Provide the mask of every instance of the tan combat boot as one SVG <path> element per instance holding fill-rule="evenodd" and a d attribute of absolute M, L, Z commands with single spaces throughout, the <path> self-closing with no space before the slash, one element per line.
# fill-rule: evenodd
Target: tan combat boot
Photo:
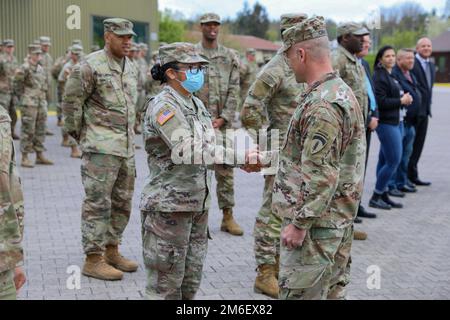
<path fill-rule="evenodd" d="M 106 251 L 104 256 L 105 258 L 106 263 L 107 263 L 115 268 L 124 272 L 134 272 L 138 269 L 138 264 L 136 262 L 129 260 L 125 258 L 120 254 L 118 250 L 118 246 L 114 246 L 112 245 L 106 247 Z"/>
<path fill-rule="evenodd" d="M 278 300 L 279 292 L 279 287 L 277 279 L 275 275 L 276 271 L 276 265 L 260 265 L 258 268 L 258 274 L 255 281 L 254 290 L 257 294 L 258 293 L 264 294 Z"/>
<path fill-rule="evenodd" d="M 38 152 L 37 155 L 36 160 L 36 164 L 43 165 L 53 165 L 54 163 L 48 159 L 43 155 L 43 152 Z"/>
<path fill-rule="evenodd" d="M 221 231 L 227 232 L 233 235 L 239 236 L 243 236 L 243 231 L 241 227 L 236 223 L 233 217 L 232 209 L 228 208 L 224 208 L 223 211 L 223 218 L 221 226 Z"/>
<path fill-rule="evenodd" d="M 366 233 L 361 231 L 356 231 L 355 229 L 354 234 L 354 240 L 361 240 L 363 241 L 367 239 L 367 235 Z"/>
<path fill-rule="evenodd" d="M 86 258 L 82 273 L 86 276 L 91 277 L 102 280 L 112 281 L 116 280 L 120 280 L 124 277 L 122 271 L 118 270 L 106 263 L 102 255 L 98 254 L 89 254 Z"/>
<path fill-rule="evenodd" d="M 26 153 L 22 153 L 21 166 L 27 168 L 34 168 L 34 164 L 32 162 L 28 157 L 28 154 Z"/>
<path fill-rule="evenodd" d="M 61 146 L 66 147 L 71 147 L 69 139 L 69 135 L 67 134 L 63 134 L 63 140 L 61 144 Z"/>
<path fill-rule="evenodd" d="M 71 150 L 72 148 L 70 157 L 73 158 L 80 158 L 82 157 L 82 153 L 81 152 L 77 146 L 73 146 L 72 145 Z"/>

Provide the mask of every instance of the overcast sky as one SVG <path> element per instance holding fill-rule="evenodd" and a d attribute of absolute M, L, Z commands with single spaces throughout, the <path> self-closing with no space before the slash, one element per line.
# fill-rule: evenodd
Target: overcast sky
<path fill-rule="evenodd" d="M 374 7 L 385 6 L 389 6 L 398 3 L 404 2 L 404 0 L 344 0 L 340 5 L 338 0 L 259 0 L 259 3 L 265 6 L 271 19 L 278 19 L 281 14 L 292 12 L 304 12 L 310 15 L 314 14 L 323 16 L 326 18 L 331 18 L 339 22 L 351 20 L 358 21 L 363 21 L 373 11 Z M 224 17 L 235 17 L 236 13 L 242 9 L 244 1 L 236 0 L 159 0 L 159 6 L 160 10 L 168 9 L 181 11 L 187 18 L 195 17 L 204 12 L 215 12 Z M 428 10 L 435 8 L 442 11 L 445 6 L 445 0 L 428 0 L 422 2 L 422 6 Z M 249 0 L 250 8 L 258 0 Z"/>

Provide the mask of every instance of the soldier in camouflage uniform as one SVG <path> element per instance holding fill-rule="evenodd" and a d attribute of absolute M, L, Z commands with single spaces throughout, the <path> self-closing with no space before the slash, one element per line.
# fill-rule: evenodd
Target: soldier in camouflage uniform
<path fill-rule="evenodd" d="M 313 17 L 283 32 L 283 50 L 296 76 L 297 81 L 307 83 L 308 87 L 303 95 L 289 125 L 285 142 L 281 149 L 279 168 L 275 180 L 273 199 L 273 211 L 283 218 L 281 240 L 279 285 L 281 299 L 326 299 L 348 263 L 342 254 L 350 249 L 352 239 L 353 223 L 362 193 L 366 146 L 363 114 L 357 100 L 352 91 L 333 70 L 325 22 L 322 17 Z"/>
<path fill-rule="evenodd" d="M 241 96 L 240 94 L 241 100 L 240 109 L 242 109 L 242 105 L 246 98 L 250 87 L 253 83 L 255 81 L 258 69 L 255 58 L 256 53 L 255 49 L 248 49 L 246 52 L 246 57 L 241 61 L 240 70 L 240 90 Z M 239 112 L 242 110 L 236 110 Z"/>
<path fill-rule="evenodd" d="M 141 134 L 142 111 L 145 103 L 146 96 L 144 84 L 145 86 L 146 76 L 148 72 L 149 66 L 146 60 L 148 50 L 148 46 L 144 43 L 140 43 L 142 44 L 137 44 L 137 56 L 135 60 L 136 66 L 138 70 L 139 74 L 138 87 L 138 101 L 136 107 L 136 117 L 135 130 L 136 134 Z"/>
<path fill-rule="evenodd" d="M 135 34 L 132 29 L 133 25 L 130 21 L 118 18 L 104 20 L 105 40 L 105 49 L 85 56 L 73 69 L 66 84 L 62 107 L 65 117 L 65 129 L 81 146 L 83 155 L 82 160 L 81 173 L 85 194 L 82 211 L 82 243 L 86 258 L 83 270 L 84 275 L 104 280 L 121 280 L 124 272 L 133 272 L 137 270 L 138 264 L 126 259 L 120 255 L 118 248 L 124 231 L 130 218 L 136 170 L 134 139 L 135 106 L 137 99 L 137 76 L 135 68 L 126 56 L 131 46 L 132 38 Z"/>
<path fill-rule="evenodd" d="M 144 84 L 146 95 L 146 101 L 151 98 L 157 95 L 161 90 L 162 89 L 160 81 L 157 81 L 153 79 L 151 72 L 152 67 L 157 63 L 159 62 L 158 53 L 159 55 L 158 51 L 154 51 L 153 53 L 152 51 L 152 58 L 146 77 L 145 86 Z M 148 104 L 144 104 L 144 109 L 145 107 Z M 145 110 L 143 110 L 143 114 L 145 114 Z"/>
<path fill-rule="evenodd" d="M 50 106 L 51 100 L 51 93 L 52 87 L 51 78 L 52 80 L 51 72 L 52 66 L 53 68 L 54 61 L 50 54 L 49 55 L 49 51 L 51 44 L 51 40 L 49 37 L 41 36 L 37 42 L 40 46 L 42 51 L 41 58 L 39 63 L 44 69 L 47 75 L 46 79 L 47 83 L 47 90 L 46 94 L 47 102 L 47 106 Z M 46 135 L 53 136 L 54 134 L 46 128 Z"/>
<path fill-rule="evenodd" d="M 10 118 L 4 107 L 0 104 L 0 300 L 16 300 L 17 291 L 25 284 L 25 276 L 21 266 L 23 263 L 23 251 L 22 246 L 24 209 L 23 200 L 23 196 L 19 177 L 16 171 L 14 145 L 11 135 Z"/>
<path fill-rule="evenodd" d="M 270 143 L 272 137 L 271 133 L 276 132 L 279 139 L 278 147 L 284 140 L 288 124 L 297 106 L 297 99 L 305 90 L 305 84 L 297 83 L 295 76 L 289 66 L 283 53 L 279 53 L 267 64 L 263 68 L 250 88 L 248 96 L 244 103 L 241 115 L 243 126 L 248 130 L 254 130 L 250 135 L 256 134 L 262 129 L 267 116 L 269 120 L 269 126 L 267 130 L 267 138 Z M 257 215 L 254 230 L 254 236 L 255 240 L 254 249 L 258 272 L 255 282 L 255 290 L 277 299 L 279 290 L 278 283 L 280 232 L 282 219 L 272 212 L 272 191 L 276 171 L 276 167 L 264 171 L 265 181 L 262 206 Z M 308 17 L 304 14 L 287 14 L 281 16 L 281 33 Z M 273 150 L 277 146 L 272 146 Z"/>
<path fill-rule="evenodd" d="M 73 45 L 70 50 L 71 58 L 63 67 L 58 78 L 58 89 L 61 100 L 64 92 L 65 85 L 69 76 L 72 71 L 73 67 L 79 62 L 83 49 L 80 45 Z M 62 146 L 71 148 L 71 153 L 70 157 L 75 158 L 81 158 L 81 153 L 78 147 L 78 145 L 74 138 L 69 135 L 64 127 L 62 127 L 61 130 L 63 138 Z"/>
<path fill-rule="evenodd" d="M 39 45 L 29 45 L 29 54 L 25 63 L 16 71 L 14 81 L 14 94 L 20 98 L 19 104 L 22 117 L 21 136 L 21 152 L 22 154 L 21 167 L 32 168 L 35 166 L 28 157 L 29 154 L 36 152 L 36 164 L 47 165 L 53 165 L 53 162 L 47 159 L 44 155 L 45 147 L 44 147 L 47 116 L 47 76 L 46 72 L 39 63 L 42 52 Z"/>
<path fill-rule="evenodd" d="M 15 72 L 19 65 L 16 58 L 14 55 L 15 46 L 14 41 L 15 40 L 9 39 L 4 41 L 4 54 L 0 55 L 0 104 L 4 106 L 8 112 L 10 116 L 11 120 L 11 130 L 13 139 L 18 140 L 19 138 L 15 133 L 15 128 L 17 121 L 17 115 L 16 111 L 17 99 L 13 94 L 13 81 Z"/>
<path fill-rule="evenodd" d="M 66 51 L 65 55 L 62 56 L 57 58 L 51 69 L 51 74 L 54 80 L 58 82 L 59 83 L 58 79 L 62 69 L 66 63 L 70 61 L 71 57 L 71 48 L 73 47 L 69 47 Z M 57 118 L 57 126 L 61 128 L 64 124 L 62 109 L 61 107 L 62 99 L 63 88 L 59 85 L 58 85 L 57 86 L 57 102 L 56 106 Z"/>
<path fill-rule="evenodd" d="M 339 25 L 337 31 L 337 37 L 339 45 L 336 51 L 333 55 L 333 67 L 339 74 L 342 79 L 352 90 L 356 97 L 361 108 L 366 122 L 369 109 L 369 101 L 365 79 L 365 71 L 363 66 L 360 61 L 355 55 L 362 50 L 362 42 L 364 36 L 370 34 L 368 30 L 360 24 L 356 23 L 350 23 L 346 22 Z M 366 240 L 367 234 L 363 232 L 355 230 L 354 234 L 355 240 Z M 360 222 L 359 218 L 355 218 Z"/>
<path fill-rule="evenodd" d="M 197 94 L 213 117 L 213 126 L 224 139 L 217 139 L 219 144 L 230 143 L 226 137 L 226 130 L 230 129 L 238 107 L 239 91 L 239 71 L 240 63 L 238 53 L 219 44 L 217 39 L 221 22 L 220 18 L 217 14 L 209 13 L 202 16 L 200 20 L 203 36 L 202 41 L 195 46 L 199 51 L 210 63 L 208 72 L 206 76 L 205 85 Z M 233 217 L 234 197 L 234 176 L 232 168 L 220 167 L 218 166 L 215 172 L 215 176 L 217 181 L 217 195 L 220 209 L 223 210 L 223 218 L 221 226 L 221 230 L 229 233 L 233 235 L 242 236 L 243 232 L 242 228 L 236 223 Z"/>
<path fill-rule="evenodd" d="M 188 43 L 176 43 L 160 48 L 160 63 L 154 67 L 152 73 L 156 79 L 166 84 L 161 93 L 147 102 L 143 131 L 150 175 L 142 192 L 140 206 L 143 225 L 143 251 L 147 274 L 147 283 L 146 294 L 149 299 L 174 299 L 193 300 L 200 286 L 203 265 L 207 249 L 207 235 L 208 213 L 210 205 L 210 185 L 213 165 L 222 165 L 235 166 L 234 151 L 216 144 L 211 116 L 200 99 L 193 95 L 204 83 L 204 65 L 208 63 L 193 45 Z M 223 152 L 224 159 L 214 159 L 218 152 Z M 194 152 L 180 152 L 193 149 Z"/>

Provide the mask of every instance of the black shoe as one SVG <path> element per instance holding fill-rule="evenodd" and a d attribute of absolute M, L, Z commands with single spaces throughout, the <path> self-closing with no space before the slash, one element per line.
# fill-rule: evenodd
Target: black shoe
<path fill-rule="evenodd" d="M 407 186 L 413 189 L 416 189 L 416 185 L 414 184 L 409 180 L 408 180 L 406 184 Z"/>
<path fill-rule="evenodd" d="M 414 188 L 409 187 L 411 186 L 406 185 L 405 186 L 398 188 L 398 190 L 404 193 L 416 193 L 417 191 L 417 190 L 414 186 Z"/>
<path fill-rule="evenodd" d="M 355 224 L 359 224 L 363 223 L 363 220 L 357 217 L 356 217 L 354 221 Z"/>
<path fill-rule="evenodd" d="M 399 209 L 403 208 L 403 205 L 399 203 L 393 202 L 389 197 L 387 192 L 385 192 L 381 197 L 384 202 L 388 204 L 393 208 L 395 208 Z"/>
<path fill-rule="evenodd" d="M 376 214 L 367 212 L 363 206 L 359 206 L 358 213 L 357 212 L 357 217 L 362 218 L 375 219 L 377 217 Z"/>
<path fill-rule="evenodd" d="M 421 179 L 415 179 L 417 180 L 412 180 L 413 183 L 418 186 L 430 186 L 431 184 L 431 182 L 426 182 L 419 180 Z"/>
<path fill-rule="evenodd" d="M 374 193 L 370 201 L 369 202 L 369 207 L 386 210 L 391 210 L 391 205 L 390 205 L 383 201 L 383 200 L 379 194 Z"/>
<path fill-rule="evenodd" d="M 404 198 L 405 196 L 405 194 L 397 189 L 392 189 L 390 190 L 389 190 L 388 194 L 391 196 L 395 197 Z"/>

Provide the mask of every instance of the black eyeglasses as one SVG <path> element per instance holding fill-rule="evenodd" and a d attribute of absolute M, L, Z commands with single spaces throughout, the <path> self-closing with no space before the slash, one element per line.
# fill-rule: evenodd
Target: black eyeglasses
<path fill-rule="evenodd" d="M 208 67 L 206 66 L 199 66 L 201 67 L 193 66 L 189 66 L 185 67 L 179 67 L 175 70 L 180 71 L 189 71 L 190 73 L 195 75 L 199 73 L 200 72 L 206 73 L 208 69 Z"/>

